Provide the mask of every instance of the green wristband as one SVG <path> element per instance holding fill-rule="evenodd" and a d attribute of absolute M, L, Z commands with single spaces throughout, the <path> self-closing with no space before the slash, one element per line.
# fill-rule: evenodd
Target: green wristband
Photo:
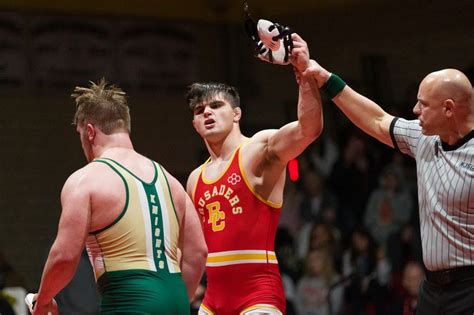
<path fill-rule="evenodd" d="M 323 90 L 329 95 L 331 99 L 332 99 L 340 93 L 344 88 L 347 84 L 337 75 L 331 72 L 331 76 L 321 88 Z"/>

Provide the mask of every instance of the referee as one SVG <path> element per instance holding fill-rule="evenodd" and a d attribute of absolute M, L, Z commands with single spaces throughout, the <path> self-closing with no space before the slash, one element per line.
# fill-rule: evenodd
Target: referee
<path fill-rule="evenodd" d="M 353 90 L 338 76 L 329 72 L 312 60 L 312 66 L 303 74 L 315 77 L 319 87 L 327 92 L 333 101 L 355 125 L 380 141 L 414 158 L 417 165 L 417 172 L 420 224 L 424 263 L 427 269 L 426 277 L 421 286 L 417 314 L 474 314 L 474 129 L 474 101 L 472 84 L 462 72 L 454 69 L 446 69 L 428 74 L 420 84 L 416 103 L 412 111 L 419 118 L 415 120 L 407 120 L 390 115 L 374 102 Z"/>

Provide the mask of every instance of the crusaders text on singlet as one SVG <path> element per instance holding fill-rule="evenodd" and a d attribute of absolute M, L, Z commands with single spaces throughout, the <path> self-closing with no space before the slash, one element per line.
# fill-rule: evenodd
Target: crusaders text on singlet
<path fill-rule="evenodd" d="M 203 165 L 197 181 L 193 196 L 193 200 L 202 222 L 205 237 L 209 252 L 206 265 L 206 271 L 208 283 L 202 307 L 208 314 L 238 314 L 250 308 L 262 305 L 277 308 L 283 313 L 285 309 L 285 299 L 277 261 L 274 250 L 274 241 L 281 209 L 281 205 L 274 204 L 257 195 L 251 188 L 241 165 L 241 146 L 235 152 L 230 162 L 223 173 L 216 179 L 211 181 L 207 180 L 204 175 L 207 162 Z"/>

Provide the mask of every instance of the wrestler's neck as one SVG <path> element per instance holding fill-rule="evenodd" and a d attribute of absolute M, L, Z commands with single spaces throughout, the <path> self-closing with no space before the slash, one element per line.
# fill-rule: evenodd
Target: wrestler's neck
<path fill-rule="evenodd" d="M 241 133 L 239 128 L 233 128 L 233 130 L 223 138 L 213 141 L 210 139 L 205 140 L 206 145 L 208 149 L 212 161 L 217 161 L 222 160 L 226 161 L 230 159 L 235 151 L 247 138 Z"/>
<path fill-rule="evenodd" d="M 115 133 L 110 135 L 104 135 L 96 141 L 92 147 L 93 154 L 95 158 L 102 157 L 108 157 L 106 156 L 112 157 L 117 153 L 127 151 L 134 150 L 129 134 L 124 132 L 119 133 Z"/>

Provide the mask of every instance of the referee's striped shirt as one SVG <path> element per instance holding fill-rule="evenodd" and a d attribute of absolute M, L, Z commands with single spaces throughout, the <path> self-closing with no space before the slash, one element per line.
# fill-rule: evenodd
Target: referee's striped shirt
<path fill-rule="evenodd" d="M 443 143 L 439 136 L 426 136 L 422 134 L 419 120 L 407 120 L 395 117 L 391 124 L 390 131 L 394 145 L 402 152 L 415 158 L 417 167 L 417 174 L 420 224 L 424 264 L 428 270 L 434 271 L 474 265 L 474 129 L 454 146 Z"/>

